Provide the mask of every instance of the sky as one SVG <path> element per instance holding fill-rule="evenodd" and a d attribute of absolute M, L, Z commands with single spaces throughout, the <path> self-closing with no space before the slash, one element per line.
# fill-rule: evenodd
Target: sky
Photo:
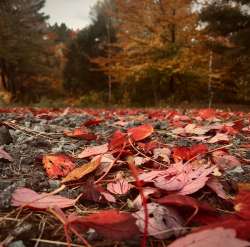
<path fill-rule="evenodd" d="M 94 5 L 97 1 L 98 0 L 47 0 L 46 3 L 45 7 L 43 11 L 50 16 L 49 23 L 53 24 L 56 22 L 59 24 L 63 22 L 69 27 L 75 29 L 82 29 L 82 28 L 87 26 L 90 22 L 89 14 L 90 10 L 90 7 Z"/>

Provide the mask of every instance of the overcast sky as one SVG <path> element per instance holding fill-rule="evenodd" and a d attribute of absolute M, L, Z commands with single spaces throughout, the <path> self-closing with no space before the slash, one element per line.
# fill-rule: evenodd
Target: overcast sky
<path fill-rule="evenodd" d="M 49 22 L 53 25 L 56 21 L 59 24 L 63 22 L 67 24 L 68 27 L 76 29 L 80 28 L 80 29 L 88 25 L 90 21 L 89 19 L 89 15 L 90 7 L 94 5 L 97 1 L 98 0 L 47 0 L 46 3 L 45 7 L 44 12 L 50 16 Z"/>

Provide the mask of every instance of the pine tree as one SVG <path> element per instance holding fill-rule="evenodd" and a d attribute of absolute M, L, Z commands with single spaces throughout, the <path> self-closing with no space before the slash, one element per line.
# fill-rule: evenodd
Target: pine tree
<path fill-rule="evenodd" d="M 236 99 L 235 96 L 242 101 L 249 101 L 250 99 L 250 42 L 250 0 L 235 0 L 231 1 L 223 0 L 218 1 L 210 1 L 210 3 L 204 7 L 201 13 L 201 20 L 205 25 L 205 31 L 209 38 L 207 43 L 211 50 L 217 54 L 217 58 L 215 61 L 214 66 L 220 73 L 220 79 L 222 86 L 220 98 L 223 94 L 230 99 Z"/>
<path fill-rule="evenodd" d="M 41 11 L 45 4 L 45 0 L 1 0 L 0 5 L 0 75 L 2 80 L 3 86 L 15 96 L 19 93 L 23 92 L 25 85 L 36 78 L 49 74 L 49 66 L 48 68 L 50 54 L 48 41 L 46 39 L 46 21 L 47 17 Z"/>

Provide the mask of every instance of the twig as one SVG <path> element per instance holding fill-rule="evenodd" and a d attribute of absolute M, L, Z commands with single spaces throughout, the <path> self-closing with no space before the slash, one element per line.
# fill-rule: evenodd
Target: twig
<path fill-rule="evenodd" d="M 55 245 L 60 246 L 68 246 L 68 244 L 64 242 L 58 241 L 47 240 L 43 239 L 39 239 L 40 242 L 43 243 Z M 86 247 L 86 245 L 72 244 L 70 245 L 73 247 Z M 37 238 L 33 238 L 32 240 L 31 238 L 31 241 L 35 241 L 39 240 Z"/>
<path fill-rule="evenodd" d="M 43 217 L 42 222 L 42 226 L 41 231 L 38 238 L 34 247 L 38 247 L 40 242 L 40 238 L 41 239 L 44 232 L 45 227 L 46 223 L 46 218 L 45 221 Z"/>
<path fill-rule="evenodd" d="M 114 161 L 110 163 L 109 167 L 108 167 L 106 172 L 97 180 L 93 183 L 96 184 L 100 183 L 103 179 L 109 172 L 112 168 L 116 162 L 117 162 L 121 155 L 124 150 L 124 149 L 126 146 L 126 142 L 124 142 L 123 146 L 120 152 Z"/>
<path fill-rule="evenodd" d="M 147 245 L 148 226 L 148 216 L 149 218 L 147 204 L 147 199 L 144 194 L 143 187 L 143 186 L 139 178 L 137 169 L 135 165 L 133 157 L 129 157 L 128 160 L 128 164 L 132 174 L 136 181 L 136 185 L 141 197 L 143 207 L 144 211 L 144 218 L 145 216 L 144 223 L 144 228 L 143 239 L 141 243 L 141 247 L 146 247 Z"/>
<path fill-rule="evenodd" d="M 213 149 L 205 153 L 199 154 L 193 157 L 184 163 L 184 165 L 187 165 L 188 164 L 200 156 L 206 154 L 212 153 L 216 151 L 218 151 L 225 148 L 231 147 L 233 144 L 229 144 L 218 148 Z"/>
<path fill-rule="evenodd" d="M 161 166 L 165 167 L 169 167 L 169 166 L 159 162 L 152 158 L 146 155 L 136 148 L 132 142 L 130 138 L 128 139 L 131 146 L 134 150 L 144 157 L 156 163 Z"/>

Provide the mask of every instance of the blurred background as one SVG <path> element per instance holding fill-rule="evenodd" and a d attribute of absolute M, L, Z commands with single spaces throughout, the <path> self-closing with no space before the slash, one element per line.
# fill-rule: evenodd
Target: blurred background
<path fill-rule="evenodd" d="M 0 105 L 15 105 L 19 104 L 49 107 L 72 106 L 86 107 L 93 106 L 161 106 L 188 103 L 212 105 L 213 103 L 222 104 L 250 104 L 250 0 L 219 0 L 215 1 L 197 0 L 99 0 L 0 0 Z"/>

